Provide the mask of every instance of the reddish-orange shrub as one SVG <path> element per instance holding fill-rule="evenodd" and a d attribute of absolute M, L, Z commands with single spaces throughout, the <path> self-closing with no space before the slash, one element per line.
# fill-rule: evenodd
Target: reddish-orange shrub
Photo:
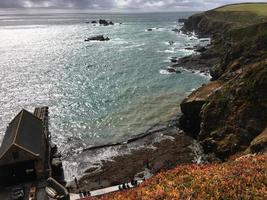
<path fill-rule="evenodd" d="M 259 200 L 267 199 L 267 155 L 259 155 L 257 156 L 247 157 L 233 161 L 229 161 L 222 164 L 192 165 L 179 166 L 175 169 L 160 173 L 146 181 L 137 188 L 122 192 L 113 193 L 97 198 L 90 198 L 90 200 L 100 199 L 103 200 L 160 200 L 164 199 L 169 200 L 189 199 L 193 200 L 214 199 L 226 200 L 234 199 L 241 200 L 252 199 Z"/>

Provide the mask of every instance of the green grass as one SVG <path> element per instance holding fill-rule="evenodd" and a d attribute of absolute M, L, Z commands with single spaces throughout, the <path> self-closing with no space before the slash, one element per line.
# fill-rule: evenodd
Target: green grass
<path fill-rule="evenodd" d="M 267 3 L 249 3 L 245 4 L 237 4 L 224 6 L 214 10 L 224 12 L 226 11 L 230 11 L 245 12 L 251 12 L 260 16 L 267 16 Z"/>

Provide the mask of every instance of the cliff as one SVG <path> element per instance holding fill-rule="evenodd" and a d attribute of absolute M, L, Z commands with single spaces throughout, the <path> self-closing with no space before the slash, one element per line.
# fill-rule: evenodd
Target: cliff
<path fill-rule="evenodd" d="M 236 11 L 230 6 L 228 6 L 191 16 L 185 23 L 183 30 L 185 32 L 194 31 L 200 36 L 210 36 L 212 39 L 212 46 L 207 50 L 216 52 L 218 56 L 218 62 L 209 67 L 213 82 L 201 87 L 182 102 L 181 109 L 184 114 L 180 121 L 182 127 L 186 131 L 200 140 L 204 149 L 208 153 L 215 153 L 220 159 L 226 159 L 231 155 L 245 151 L 245 150 L 255 152 L 266 150 L 266 131 L 264 131 L 267 127 L 267 21 L 267 16 L 261 15 L 254 10 L 249 11 L 250 6 L 256 4 L 240 4 L 246 7 L 246 11 Z M 261 4 L 260 7 L 267 12 L 267 4 Z M 255 140 L 258 141 L 257 148 L 251 148 L 255 144 Z M 203 90 L 207 95 L 203 96 Z M 258 137 L 262 138 L 259 140 L 255 139 Z"/>

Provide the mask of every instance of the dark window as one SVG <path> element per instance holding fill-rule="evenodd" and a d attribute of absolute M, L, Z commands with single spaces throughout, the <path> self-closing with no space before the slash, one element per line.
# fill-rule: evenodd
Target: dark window
<path fill-rule="evenodd" d="M 18 152 L 14 152 L 12 153 L 13 159 L 18 159 L 19 157 L 19 153 Z"/>

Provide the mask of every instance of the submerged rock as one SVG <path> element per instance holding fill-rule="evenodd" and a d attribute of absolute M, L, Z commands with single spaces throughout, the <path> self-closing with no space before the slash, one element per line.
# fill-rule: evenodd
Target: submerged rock
<path fill-rule="evenodd" d="M 175 73 L 176 72 L 175 68 L 171 67 L 168 67 L 167 70 L 168 72 L 173 73 L 174 72 Z"/>
<path fill-rule="evenodd" d="M 169 45 L 174 45 L 176 43 L 173 41 L 169 41 L 169 43 L 168 41 Z"/>
<path fill-rule="evenodd" d="M 176 57 L 171 57 L 170 60 L 172 63 L 176 63 L 178 60 L 178 58 Z"/>
<path fill-rule="evenodd" d="M 195 48 L 193 47 L 186 47 L 185 50 L 195 50 Z"/>
<path fill-rule="evenodd" d="M 208 49 L 205 47 L 199 47 L 195 49 L 196 52 L 200 52 L 201 53 L 206 51 Z"/>
<path fill-rule="evenodd" d="M 84 40 L 86 41 L 107 41 L 111 40 L 107 37 L 102 36 L 104 35 L 100 35 L 96 36 L 90 37 L 86 39 Z"/>
<path fill-rule="evenodd" d="M 176 28 L 175 28 L 171 30 L 175 32 L 180 32 L 180 29 Z"/>
<path fill-rule="evenodd" d="M 170 73 L 180 73 L 182 72 L 173 67 L 167 67 L 167 69 L 166 70 Z"/>

